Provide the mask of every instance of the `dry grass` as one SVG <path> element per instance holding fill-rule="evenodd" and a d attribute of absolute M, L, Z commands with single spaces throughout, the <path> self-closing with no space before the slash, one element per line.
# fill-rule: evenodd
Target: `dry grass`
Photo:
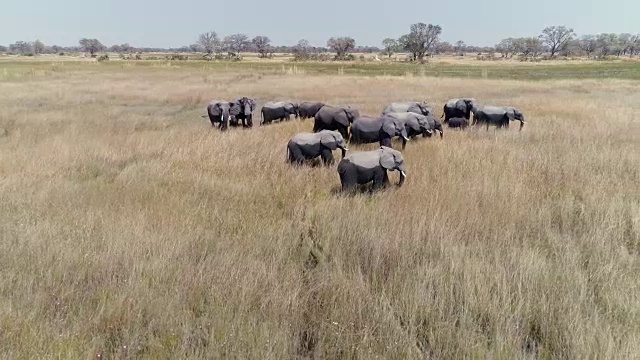
<path fill-rule="evenodd" d="M 535 82 L 404 77 L 371 77 L 290 75 L 268 76 L 207 72 L 197 69 L 161 68 L 142 72 L 69 72 L 69 76 L 0 83 L 0 354 L 7 358 L 118 358 L 375 358 L 637 358 L 640 351 L 640 161 L 638 142 L 640 118 L 640 83 L 620 80 Z M 404 187 L 369 196 L 342 197 L 333 194 L 340 182 L 335 168 L 293 168 L 284 163 L 286 142 L 295 132 L 311 130 L 311 122 L 293 122 L 221 134 L 200 117 L 209 98 L 231 98 L 252 94 L 261 101 L 290 98 L 356 106 L 365 114 L 376 114 L 391 100 L 426 99 L 438 105 L 450 97 L 473 96 L 484 103 L 518 105 L 530 120 L 523 131 L 445 131 L 445 138 L 411 142 L 405 152 L 409 175 Z"/>

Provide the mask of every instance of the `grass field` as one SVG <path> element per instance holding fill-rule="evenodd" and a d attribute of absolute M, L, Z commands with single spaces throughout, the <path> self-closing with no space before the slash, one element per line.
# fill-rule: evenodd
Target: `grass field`
<path fill-rule="evenodd" d="M 0 59 L 0 80 L 13 80 L 30 79 L 34 77 L 66 77 L 68 73 L 84 72 L 93 74 L 110 72 L 137 74 L 141 72 L 157 72 L 158 68 L 182 69 L 184 71 L 195 71 L 199 70 L 203 73 L 222 72 L 244 76 L 249 75 L 354 75 L 369 76 L 444 77 L 527 80 L 590 79 L 627 79 L 640 80 L 640 62 L 635 59 L 624 59 L 612 62 L 590 61 L 549 61 L 534 63 L 524 63 L 516 61 L 477 61 L 470 56 L 466 58 L 454 57 L 436 57 L 427 65 L 399 62 L 294 62 L 279 58 L 272 60 L 231 62 L 181 61 L 124 61 L 116 59 L 108 62 L 98 63 L 93 59 L 72 59 L 53 56 L 44 56 L 34 60 L 30 59 L 18 61 L 13 58 Z"/>
<path fill-rule="evenodd" d="M 251 358 L 256 359 L 315 358 L 639 358 L 640 350 L 640 85 L 638 63 L 572 65 L 519 65 L 487 68 L 458 65 L 389 65 L 170 63 L 5 62 L 0 62 L 0 353 L 5 358 Z M 292 168 L 285 163 L 286 141 L 297 132 L 311 130 L 312 122 L 293 121 L 221 134 L 201 118 L 210 99 L 232 99 L 244 95 L 256 97 L 259 103 L 277 99 L 314 100 L 355 106 L 364 114 L 377 115 L 389 101 L 428 100 L 438 108 L 450 97 L 471 96 L 483 103 L 518 106 L 529 120 L 521 132 L 478 129 L 445 132 L 444 138 L 410 142 L 404 153 L 409 174 L 404 186 L 373 195 L 341 196 L 334 191 L 341 185 L 335 167 Z M 350 147 L 352 151 L 376 148 L 375 144 Z"/>

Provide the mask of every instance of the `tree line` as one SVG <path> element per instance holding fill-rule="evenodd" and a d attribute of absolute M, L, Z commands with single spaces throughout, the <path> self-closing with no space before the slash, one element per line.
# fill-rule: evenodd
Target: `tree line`
<path fill-rule="evenodd" d="M 407 53 L 407 60 L 423 62 L 429 56 L 446 53 L 462 55 L 469 53 L 486 54 L 490 58 L 494 58 L 496 53 L 502 58 L 512 58 L 516 56 L 523 59 L 552 58 L 558 57 L 583 56 L 590 58 L 606 58 L 612 56 L 631 56 L 640 55 L 640 35 L 625 33 L 620 34 L 608 33 L 578 36 L 573 29 L 563 26 L 552 26 L 544 28 L 538 36 L 503 39 L 493 47 L 480 47 L 466 44 L 461 40 L 453 44 L 439 40 L 443 30 L 440 25 L 417 23 L 410 25 L 408 33 L 396 38 L 385 38 L 380 47 L 372 46 L 357 46 L 354 38 L 346 36 L 331 37 L 323 47 L 311 46 L 308 41 L 303 39 L 293 46 L 275 46 L 267 36 L 258 35 L 252 38 L 241 33 L 221 37 L 214 30 L 201 34 L 193 44 L 177 48 L 136 48 L 127 43 L 108 47 L 96 39 L 80 39 L 78 46 L 64 47 L 55 45 L 47 46 L 38 39 L 32 42 L 18 41 L 6 47 L 0 45 L 0 53 L 27 55 L 35 55 L 48 53 L 85 52 L 94 57 L 100 52 L 107 51 L 121 54 L 129 54 L 147 52 L 184 53 L 200 53 L 206 60 L 240 60 L 242 53 L 250 52 L 257 53 L 260 58 L 269 58 L 278 53 L 291 53 L 296 60 L 354 60 L 354 53 L 374 53 L 391 58 L 394 54 Z"/>

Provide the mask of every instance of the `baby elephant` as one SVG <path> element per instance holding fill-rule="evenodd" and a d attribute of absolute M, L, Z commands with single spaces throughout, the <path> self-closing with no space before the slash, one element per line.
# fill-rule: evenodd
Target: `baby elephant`
<path fill-rule="evenodd" d="M 454 118 L 450 118 L 447 123 L 450 129 L 451 128 L 459 128 L 463 129 L 467 127 L 469 124 L 469 120 L 465 118 L 455 117 Z"/>
<path fill-rule="evenodd" d="M 356 186 L 373 182 L 373 189 L 379 189 L 389 185 L 389 180 L 387 170 L 393 171 L 396 170 L 400 172 L 400 178 L 398 186 L 402 186 L 406 178 L 405 166 L 403 157 L 401 152 L 382 145 L 378 150 L 359 152 L 352 153 L 341 160 L 337 170 L 339 174 L 343 191 L 354 189 Z"/>
<path fill-rule="evenodd" d="M 348 149 L 343 137 L 338 131 L 323 130 L 316 133 L 298 133 L 290 140 L 287 147 L 288 159 L 290 163 L 296 163 L 301 165 L 306 160 L 313 159 L 320 156 L 325 165 L 333 164 L 334 160 L 332 150 L 339 148 L 342 150 L 342 158 L 344 158 Z"/>

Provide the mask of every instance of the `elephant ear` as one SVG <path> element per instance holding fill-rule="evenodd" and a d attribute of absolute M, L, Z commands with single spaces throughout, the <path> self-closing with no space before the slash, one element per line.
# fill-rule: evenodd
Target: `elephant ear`
<path fill-rule="evenodd" d="M 230 111 L 230 114 L 235 116 L 240 114 L 242 107 L 240 103 L 238 102 L 230 102 L 229 104 L 230 108 L 229 113 Z"/>
<path fill-rule="evenodd" d="M 395 160 L 394 155 L 383 147 L 381 147 L 380 165 L 384 168 L 388 170 L 393 170 L 395 167 Z"/>
<path fill-rule="evenodd" d="M 414 118 L 412 118 L 405 123 L 405 126 L 407 126 L 411 128 L 412 130 L 416 131 L 420 131 L 422 126 L 424 126 L 418 119 Z M 426 124 L 427 126 L 429 125 L 427 124 Z"/>
<path fill-rule="evenodd" d="M 334 135 L 330 133 L 326 132 L 328 133 L 323 133 L 320 139 L 321 144 L 325 146 L 331 150 L 336 150 L 337 148 L 337 142 Z"/>
<path fill-rule="evenodd" d="M 466 113 L 467 109 L 467 103 L 463 100 L 458 100 L 455 105 L 456 109 L 462 112 Z"/>
<path fill-rule="evenodd" d="M 515 109 L 513 108 L 507 108 L 506 115 L 510 121 L 513 121 L 515 118 Z"/>
<path fill-rule="evenodd" d="M 219 116 L 222 114 L 221 109 L 218 105 L 218 103 L 212 103 L 208 105 L 208 111 L 211 116 Z"/>
<path fill-rule="evenodd" d="M 395 122 L 392 118 L 386 117 L 383 119 L 382 130 L 391 137 L 395 136 L 396 132 L 396 129 Z"/>
<path fill-rule="evenodd" d="M 338 111 L 335 115 L 335 121 L 336 121 L 347 128 L 350 124 L 348 111 L 343 109 L 342 111 Z"/>
<path fill-rule="evenodd" d="M 257 104 L 255 100 L 256 99 L 250 98 L 249 97 L 248 101 L 250 105 L 251 110 L 254 111 L 256 108 Z"/>

